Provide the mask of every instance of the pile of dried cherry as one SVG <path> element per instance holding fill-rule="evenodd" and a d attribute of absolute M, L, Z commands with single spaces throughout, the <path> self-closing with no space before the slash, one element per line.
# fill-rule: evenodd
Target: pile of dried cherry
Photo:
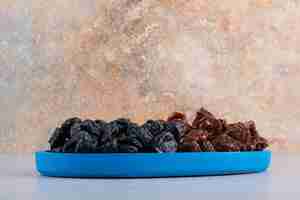
<path fill-rule="evenodd" d="M 149 152 L 156 152 L 160 153 L 167 152 L 211 152 L 216 151 L 220 152 L 237 151 L 260 151 L 268 147 L 268 141 L 259 135 L 254 122 L 250 121 L 243 123 L 239 122 L 237 123 L 227 124 L 224 119 L 217 119 L 214 115 L 201 107 L 191 125 L 188 122 L 184 113 L 174 112 L 167 120 L 149 120 L 141 125 L 132 122 L 128 119 L 122 118 L 108 122 L 101 120 L 83 120 L 79 118 L 71 118 L 66 120 L 61 126 L 56 128 L 49 140 L 50 148 L 50 152 L 79 153 L 126 153 Z"/>

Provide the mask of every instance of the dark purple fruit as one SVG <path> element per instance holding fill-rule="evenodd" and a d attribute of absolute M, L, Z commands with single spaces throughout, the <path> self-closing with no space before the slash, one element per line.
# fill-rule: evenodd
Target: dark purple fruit
<path fill-rule="evenodd" d="M 164 152 L 176 152 L 177 148 L 177 143 L 172 133 L 168 132 L 163 132 L 155 137 L 152 142 L 153 149 L 157 152 L 161 153 Z"/>

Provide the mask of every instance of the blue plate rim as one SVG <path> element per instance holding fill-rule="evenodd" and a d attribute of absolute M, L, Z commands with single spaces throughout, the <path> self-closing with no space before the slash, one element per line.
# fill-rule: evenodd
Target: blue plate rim
<path fill-rule="evenodd" d="M 46 151 L 40 150 L 42 151 L 36 151 L 35 154 L 60 155 L 65 155 L 90 156 L 100 156 L 98 155 L 117 156 L 117 155 L 124 156 L 128 155 L 137 156 L 144 156 L 149 155 L 147 156 L 160 155 L 186 155 L 191 154 L 191 155 L 212 154 L 217 155 L 215 154 L 220 154 L 224 155 L 224 154 L 228 155 L 237 154 L 241 155 L 242 154 L 256 154 L 261 153 L 272 154 L 272 151 L 270 150 L 256 151 L 244 151 L 224 152 L 174 152 L 156 153 L 152 152 L 146 153 L 68 153 L 54 152 Z"/>

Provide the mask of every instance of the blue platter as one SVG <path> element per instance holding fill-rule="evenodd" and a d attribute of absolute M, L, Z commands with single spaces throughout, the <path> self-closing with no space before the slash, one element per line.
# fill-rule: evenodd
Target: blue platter
<path fill-rule="evenodd" d="M 35 153 L 36 161 L 36 167 L 40 174 L 45 176 L 64 177 L 168 177 L 191 176 L 219 175 L 234 174 L 253 173 L 265 171 L 269 167 L 271 158 L 271 151 L 243 152 L 209 152 L 177 153 L 125 153 L 103 154 L 88 154 L 56 153 L 41 151 Z"/>

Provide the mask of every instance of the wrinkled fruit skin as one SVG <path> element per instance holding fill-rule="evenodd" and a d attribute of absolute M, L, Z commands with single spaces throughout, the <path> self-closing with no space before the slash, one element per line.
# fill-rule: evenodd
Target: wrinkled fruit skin
<path fill-rule="evenodd" d="M 203 108 L 201 108 L 196 114 L 196 116 L 192 123 L 192 129 L 186 132 L 181 143 L 179 145 L 179 151 L 197 151 L 201 148 L 201 151 L 211 152 L 216 151 L 220 152 L 241 151 L 261 151 L 268 147 L 268 141 L 264 138 L 258 135 L 254 121 L 249 121 L 244 123 L 240 122 L 229 124 L 226 123 L 226 120 L 222 119 L 218 119 L 211 113 Z M 196 145 L 198 143 L 199 147 Z"/>
<path fill-rule="evenodd" d="M 161 153 L 166 152 L 177 152 L 178 141 L 174 138 L 179 138 L 183 136 L 183 133 L 179 124 L 168 125 L 166 121 L 160 120 L 149 120 L 141 126 L 132 122 L 128 119 L 121 118 L 108 122 L 101 120 L 89 120 L 91 119 L 82 120 L 78 118 L 72 118 L 65 121 L 62 126 L 55 129 L 49 140 L 50 148 L 50 152 L 79 153 L 126 153 L 149 152 L 157 152 Z"/>
<path fill-rule="evenodd" d="M 146 129 L 150 132 L 152 136 L 156 136 L 163 131 L 165 127 L 163 126 L 165 126 L 163 121 L 159 120 L 149 120 L 141 126 L 143 127 L 142 128 Z"/>
<path fill-rule="evenodd" d="M 211 113 L 202 107 L 190 125 L 185 114 L 176 111 L 165 120 L 149 120 L 141 125 L 136 124 L 125 118 L 121 118 L 108 122 L 99 119 L 95 120 L 87 119 L 83 120 L 76 117 L 68 119 L 59 127 L 55 128 L 49 140 L 50 148 L 50 152 L 63 153 L 143 153 L 154 152 L 158 153 L 173 152 L 212 152 L 249 151 L 261 151 L 268 147 L 268 141 L 259 135 L 255 125 L 254 121 L 240 122 L 228 124 L 224 119 L 218 119 Z"/>
<path fill-rule="evenodd" d="M 63 148 L 63 152 L 68 152 L 68 153 L 72 152 L 79 153 L 85 153 L 94 152 L 96 151 L 97 143 L 97 138 L 94 137 L 87 132 L 85 131 L 81 131 L 74 135 L 64 144 Z"/>
<path fill-rule="evenodd" d="M 196 141 L 192 141 L 188 142 L 185 142 L 181 144 L 180 144 L 179 148 L 179 152 L 197 152 L 202 151 L 199 145 Z"/>
<path fill-rule="evenodd" d="M 165 131 L 156 136 L 153 140 L 153 145 L 154 151 L 162 153 L 163 152 L 176 152 L 177 148 L 177 143 L 175 139 L 175 138 L 171 132 Z"/>

